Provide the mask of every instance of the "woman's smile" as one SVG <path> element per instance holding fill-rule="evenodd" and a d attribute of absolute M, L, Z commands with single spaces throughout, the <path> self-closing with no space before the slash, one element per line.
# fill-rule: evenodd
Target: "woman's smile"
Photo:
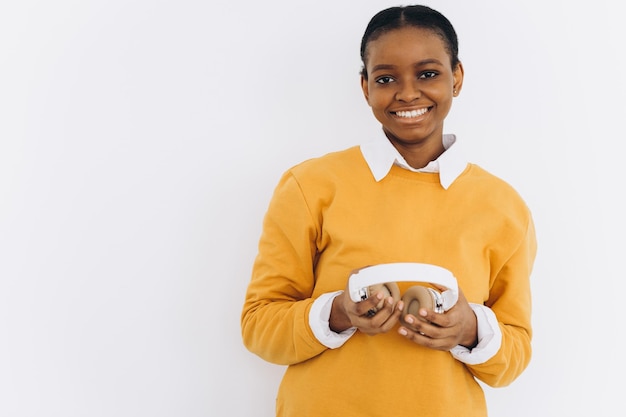
<path fill-rule="evenodd" d="M 422 120 L 424 115 L 429 112 L 432 107 L 425 107 L 423 108 L 410 110 L 406 110 L 392 111 L 391 114 L 396 117 L 400 119 L 405 119 L 408 121 L 413 121 L 413 122 Z"/>

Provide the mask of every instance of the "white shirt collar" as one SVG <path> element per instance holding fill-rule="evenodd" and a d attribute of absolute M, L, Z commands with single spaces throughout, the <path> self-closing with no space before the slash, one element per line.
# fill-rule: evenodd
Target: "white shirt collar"
<path fill-rule="evenodd" d="M 458 144 L 453 147 L 452 145 L 456 144 L 456 136 L 452 134 L 447 134 L 443 135 L 443 143 L 445 150 L 443 154 L 434 161 L 431 161 L 426 167 L 419 169 L 412 168 L 408 164 L 395 147 L 394 147 L 381 129 L 380 134 L 376 136 L 374 140 L 360 146 L 361 151 L 376 181 L 379 181 L 386 177 L 394 164 L 410 171 L 439 173 L 440 182 L 443 188 L 447 189 L 461 173 L 465 170 L 468 161 L 464 158 Z"/>

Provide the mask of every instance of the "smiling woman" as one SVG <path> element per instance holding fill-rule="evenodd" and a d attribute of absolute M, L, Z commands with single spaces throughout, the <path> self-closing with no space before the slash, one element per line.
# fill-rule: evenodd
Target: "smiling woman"
<path fill-rule="evenodd" d="M 365 97 L 376 118 L 382 125 L 386 136 L 413 168 L 422 168 L 440 156 L 444 151 L 442 139 L 444 121 L 452 105 L 452 100 L 461 90 L 463 79 L 463 68 L 461 63 L 451 64 L 457 61 L 457 57 L 450 57 L 445 42 L 442 37 L 432 30 L 413 26 L 406 26 L 381 35 L 374 40 L 370 39 L 364 59 L 365 66 L 362 72 L 362 86 Z"/>
<path fill-rule="evenodd" d="M 277 186 L 265 216 L 259 248 L 240 319 L 245 347 L 271 363 L 288 365 L 278 393 L 276 415 L 280 417 L 343 415 L 408 417 L 413 415 L 487 417 L 486 401 L 479 381 L 497 388 L 511 383 L 527 368 L 531 355 L 530 277 L 536 253 L 535 225 L 527 205 L 509 184 L 466 159 L 455 135 L 444 134 L 444 122 L 463 84 L 464 70 L 459 60 L 456 33 L 446 17 L 425 5 L 384 9 L 372 18 L 361 41 L 361 89 L 381 128 L 374 141 L 305 161 L 286 171 Z M 374 281 L 397 284 L 398 291 L 383 291 L 380 285 L 365 286 L 356 300 L 349 294 L 350 279 L 367 266 L 393 265 L 376 271 L 394 271 L 393 264 L 428 265 L 409 277 L 383 273 Z M 434 305 L 417 300 L 412 291 L 417 282 L 433 295 Z M 434 268 L 448 272 L 454 281 L 446 287 L 428 272 Z M 447 304 L 450 287 L 458 288 L 458 298 Z M 386 381 L 364 395 L 362 387 L 370 387 L 372 381 Z"/>
<path fill-rule="evenodd" d="M 364 31 L 374 13 L 397 2 L 320 0 L 295 10 L 293 1 L 26 0 L 0 2 L 0 393 L 0 417 L 274 416 L 278 387 L 285 369 L 248 352 L 242 343 L 240 317 L 265 211 L 269 215 L 252 287 L 260 289 L 244 319 L 246 344 L 265 358 L 302 352 L 298 361 L 316 347 L 320 355 L 291 364 L 279 393 L 280 407 L 308 394 L 332 416 L 375 416 L 378 399 L 386 415 L 429 415 L 405 410 L 459 402 L 442 397 L 458 387 L 446 370 L 466 375 L 452 352 L 434 351 L 400 336 L 414 303 L 405 305 L 393 329 L 378 335 L 374 324 L 386 325 L 385 296 L 367 325 L 367 304 L 358 304 L 357 330 L 342 346 L 342 311 L 327 303 L 362 266 L 405 261 L 438 263 L 453 274 L 471 307 L 485 302 L 502 324 L 501 355 L 486 362 L 498 377 L 499 358 L 517 369 L 523 344 L 510 343 L 526 324 L 511 327 L 515 297 L 501 279 L 519 265 L 497 264 L 505 241 L 495 244 L 498 225 L 508 234 L 516 224 L 501 222 L 492 199 L 509 200 L 500 187 L 477 187 L 477 164 L 513 184 L 531 208 L 541 246 L 532 273 L 532 361 L 506 389 L 483 386 L 490 416 L 614 416 L 623 408 L 620 378 L 626 371 L 621 352 L 621 302 L 582 303 L 594 291 L 618 296 L 624 287 L 624 238 L 626 234 L 623 155 L 626 80 L 617 69 L 626 68 L 626 54 L 619 53 L 626 31 L 615 0 L 569 1 L 432 0 L 428 3 L 454 22 L 464 74 L 462 88 L 454 98 L 440 138 L 446 150 L 424 169 L 388 137 L 363 96 L 360 71 L 373 63 L 359 56 L 361 37 L 368 53 L 396 29 L 434 30 L 452 60 L 454 34 L 407 11 L 385 13 Z M 341 152 L 296 166 L 278 190 L 269 211 L 267 204 L 281 172 L 300 161 L 358 144 L 349 162 Z M 415 57 L 427 70 L 414 72 L 422 103 L 427 81 L 441 72 Z M 417 118 L 431 104 L 394 106 L 396 116 Z M 396 281 L 399 293 L 388 291 L 397 306 L 415 284 Z M 488 342 L 477 312 L 480 343 L 470 352 L 477 355 Z M 459 293 L 459 303 L 442 316 L 451 319 L 465 305 Z M 393 285 L 367 286 L 371 297 Z M 287 200 L 300 185 L 304 199 Z M 469 377 L 467 385 L 479 400 L 482 396 Z M 305 397 L 299 417 L 312 405 Z M 435 343 L 437 334 L 420 330 Z M 484 286 L 487 269 L 493 286 Z"/>

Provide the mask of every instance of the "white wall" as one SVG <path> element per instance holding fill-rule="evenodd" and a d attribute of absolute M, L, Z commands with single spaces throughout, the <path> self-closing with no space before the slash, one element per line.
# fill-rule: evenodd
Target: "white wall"
<path fill-rule="evenodd" d="M 397 2 L 368 0 L 357 2 L 222 1 L 4 0 L 0 10 L 0 415 L 13 417 L 134 416 L 272 416 L 275 393 L 283 369 L 260 360 L 241 347 L 239 316 L 265 208 L 280 174 L 297 161 L 356 144 L 377 127 L 360 93 L 358 47 L 363 28 L 374 13 Z M 621 391 L 615 383 L 625 370 L 619 354 L 624 315 L 619 306 L 623 291 L 624 214 L 621 149 L 625 111 L 622 42 L 626 34 L 617 9 L 607 0 L 590 1 L 429 1 L 452 20 L 459 34 L 466 84 L 450 115 L 447 129 L 472 145 L 473 160 L 515 185 L 534 212 L 540 248 L 533 277 L 535 338 L 533 363 L 511 387 L 487 390 L 492 416 L 617 415 L 621 409 Z"/>

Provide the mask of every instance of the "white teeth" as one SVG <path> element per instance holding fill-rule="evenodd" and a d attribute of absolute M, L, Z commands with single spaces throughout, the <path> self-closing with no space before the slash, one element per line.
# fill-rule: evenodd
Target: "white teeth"
<path fill-rule="evenodd" d="M 428 108 L 421 108 L 423 109 L 408 111 L 402 111 L 396 112 L 396 115 L 403 118 L 414 118 L 420 116 L 424 114 L 428 111 Z"/>

